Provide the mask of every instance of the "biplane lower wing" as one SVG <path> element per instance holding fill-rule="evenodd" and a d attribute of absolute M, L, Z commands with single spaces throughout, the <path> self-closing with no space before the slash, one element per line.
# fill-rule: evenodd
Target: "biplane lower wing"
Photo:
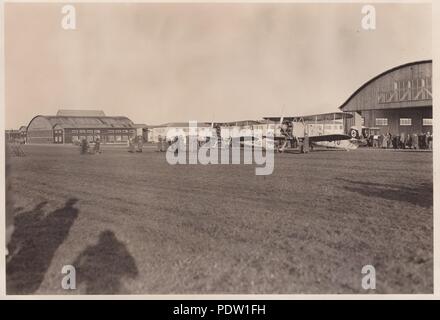
<path fill-rule="evenodd" d="M 343 134 L 330 134 L 328 135 L 310 136 L 309 139 L 310 142 L 335 141 L 344 140 L 348 140 L 352 138 L 351 136 Z M 294 140 L 294 137 L 280 136 L 272 136 L 274 137 L 270 137 L 271 139 L 276 140 L 284 140 L 282 141 L 289 140 Z M 263 136 L 263 138 L 269 138 L 268 136 Z M 304 137 L 300 137 L 301 140 Z"/>
<path fill-rule="evenodd" d="M 329 135 L 310 136 L 309 139 L 310 142 L 334 141 L 344 140 L 348 140 L 352 138 L 351 136 L 343 134 L 327 134 Z"/>
<path fill-rule="evenodd" d="M 268 137 L 270 136 L 264 136 L 263 134 L 263 138 L 268 139 L 283 141 L 288 140 L 294 140 L 294 137 L 282 136 L 276 135 L 278 136 L 274 136 Z"/>

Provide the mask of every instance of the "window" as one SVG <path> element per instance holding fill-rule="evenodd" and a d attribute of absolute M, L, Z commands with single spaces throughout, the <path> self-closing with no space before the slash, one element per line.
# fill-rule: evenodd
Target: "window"
<path fill-rule="evenodd" d="M 388 125 L 388 119 L 386 118 L 376 118 L 376 125 L 379 126 L 384 126 Z"/>
<path fill-rule="evenodd" d="M 121 133 L 121 130 L 115 130 L 115 133 Z"/>
<path fill-rule="evenodd" d="M 117 142 L 120 142 L 122 140 L 121 136 L 116 136 L 115 138 Z"/>
<path fill-rule="evenodd" d="M 410 118 L 400 118 L 400 125 L 403 126 L 411 126 L 412 122 L 412 119 Z"/>
<path fill-rule="evenodd" d="M 423 118 L 423 121 L 422 119 L 423 123 L 422 122 L 423 126 L 432 126 L 432 118 Z"/>
<path fill-rule="evenodd" d="M 128 136 L 124 135 L 122 137 L 122 141 L 126 141 L 124 142 L 128 141 Z"/>
<path fill-rule="evenodd" d="M 128 130 L 122 130 L 122 133 L 128 133 Z"/>
<path fill-rule="evenodd" d="M 79 139 L 79 137 L 77 136 L 72 136 L 72 141 L 78 141 Z"/>
<path fill-rule="evenodd" d="M 94 130 L 94 133 L 100 133 L 100 130 Z"/>
<path fill-rule="evenodd" d="M 364 126 L 365 124 L 365 117 L 361 117 L 361 126 Z"/>
<path fill-rule="evenodd" d="M 108 142 L 114 142 L 114 136 L 112 135 L 108 136 L 107 135 Z"/>
<path fill-rule="evenodd" d="M 108 130 L 108 133 L 114 133 L 114 130 Z"/>

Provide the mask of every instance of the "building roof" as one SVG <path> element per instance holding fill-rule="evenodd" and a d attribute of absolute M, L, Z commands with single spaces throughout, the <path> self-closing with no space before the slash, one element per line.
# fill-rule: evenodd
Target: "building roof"
<path fill-rule="evenodd" d="M 367 87 L 372 83 L 378 79 L 384 76 L 397 70 L 416 65 L 419 65 L 428 63 L 432 63 L 432 60 L 421 60 L 400 65 L 387 70 L 374 77 L 366 82 L 360 87 L 352 94 L 350 96 L 339 108 L 339 109 L 343 110 L 350 102 L 354 97 L 358 95 L 361 91 Z"/>
<path fill-rule="evenodd" d="M 247 126 L 251 125 L 262 124 L 263 122 L 264 121 L 256 120 L 241 120 L 237 121 L 231 121 L 227 122 L 217 123 L 216 124 L 223 126 Z"/>
<path fill-rule="evenodd" d="M 128 118 L 123 116 L 107 117 L 96 117 L 88 116 L 84 117 L 74 116 L 48 116 L 40 115 L 33 118 L 30 122 L 28 127 L 30 127 L 33 120 L 39 117 L 46 119 L 50 124 L 53 127 L 57 126 L 61 128 L 125 128 L 133 128 L 133 122 Z"/>
<path fill-rule="evenodd" d="M 90 128 L 94 127 L 98 128 L 111 127 L 132 127 L 133 123 L 131 120 L 126 117 L 119 116 L 117 117 L 68 117 L 64 117 L 55 116 L 47 118 L 54 126 L 56 124 L 64 128 L 74 128 L 79 127 Z"/>
<path fill-rule="evenodd" d="M 166 123 L 161 125 L 152 126 L 149 126 L 149 128 L 160 128 L 164 127 L 181 128 L 186 128 L 189 126 L 189 122 L 174 122 L 170 123 Z M 210 124 L 205 123 L 201 122 L 197 122 L 197 126 L 200 127 L 210 127 Z"/>
<path fill-rule="evenodd" d="M 59 116 L 80 116 L 84 117 L 84 116 L 88 117 L 92 116 L 95 117 L 104 117 L 106 116 L 103 110 L 77 110 L 59 109 L 56 115 Z"/>

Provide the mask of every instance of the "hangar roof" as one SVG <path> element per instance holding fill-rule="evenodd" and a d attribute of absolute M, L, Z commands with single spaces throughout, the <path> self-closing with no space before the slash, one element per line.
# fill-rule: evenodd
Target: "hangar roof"
<path fill-rule="evenodd" d="M 126 117 L 81 117 L 59 116 L 48 116 L 47 119 L 54 125 L 58 125 L 65 128 L 86 127 L 132 127 L 133 123 L 131 120 Z"/>
<path fill-rule="evenodd" d="M 53 127 L 57 126 L 61 128 L 113 128 L 111 127 L 120 128 L 129 128 L 133 127 L 133 122 L 129 118 L 122 116 L 109 117 L 107 116 L 102 117 L 86 116 L 48 116 L 40 115 L 33 118 L 30 122 L 28 128 L 33 129 L 41 128 L 41 126 L 46 127 L 49 125 L 53 128 Z M 33 122 L 38 118 L 38 125 L 33 126 Z M 42 124 L 41 120 L 46 123 L 46 125 Z"/>
<path fill-rule="evenodd" d="M 418 95 L 416 99 L 410 96 L 412 93 L 411 88 L 404 88 L 399 90 L 393 87 L 398 81 L 405 82 L 415 80 L 432 78 L 432 60 L 422 60 L 400 65 L 383 72 L 366 82 L 353 93 L 339 108 L 343 111 L 356 111 L 374 109 L 390 109 L 410 107 L 428 106 L 432 106 L 432 91 L 426 94 Z M 405 96 L 405 89 L 409 89 L 409 95 Z M 426 89 L 432 90 L 431 87 L 426 86 Z M 403 97 L 398 97 L 400 93 Z"/>

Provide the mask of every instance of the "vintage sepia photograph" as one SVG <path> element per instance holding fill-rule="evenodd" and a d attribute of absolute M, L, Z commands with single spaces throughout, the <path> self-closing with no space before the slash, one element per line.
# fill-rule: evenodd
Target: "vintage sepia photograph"
<path fill-rule="evenodd" d="M 5 2 L 4 7 L 4 90 L 6 295 L 68 295 L 357 294 L 433 294 L 433 87 L 432 8 L 430 3 L 104 3 L 25 3 Z"/>

